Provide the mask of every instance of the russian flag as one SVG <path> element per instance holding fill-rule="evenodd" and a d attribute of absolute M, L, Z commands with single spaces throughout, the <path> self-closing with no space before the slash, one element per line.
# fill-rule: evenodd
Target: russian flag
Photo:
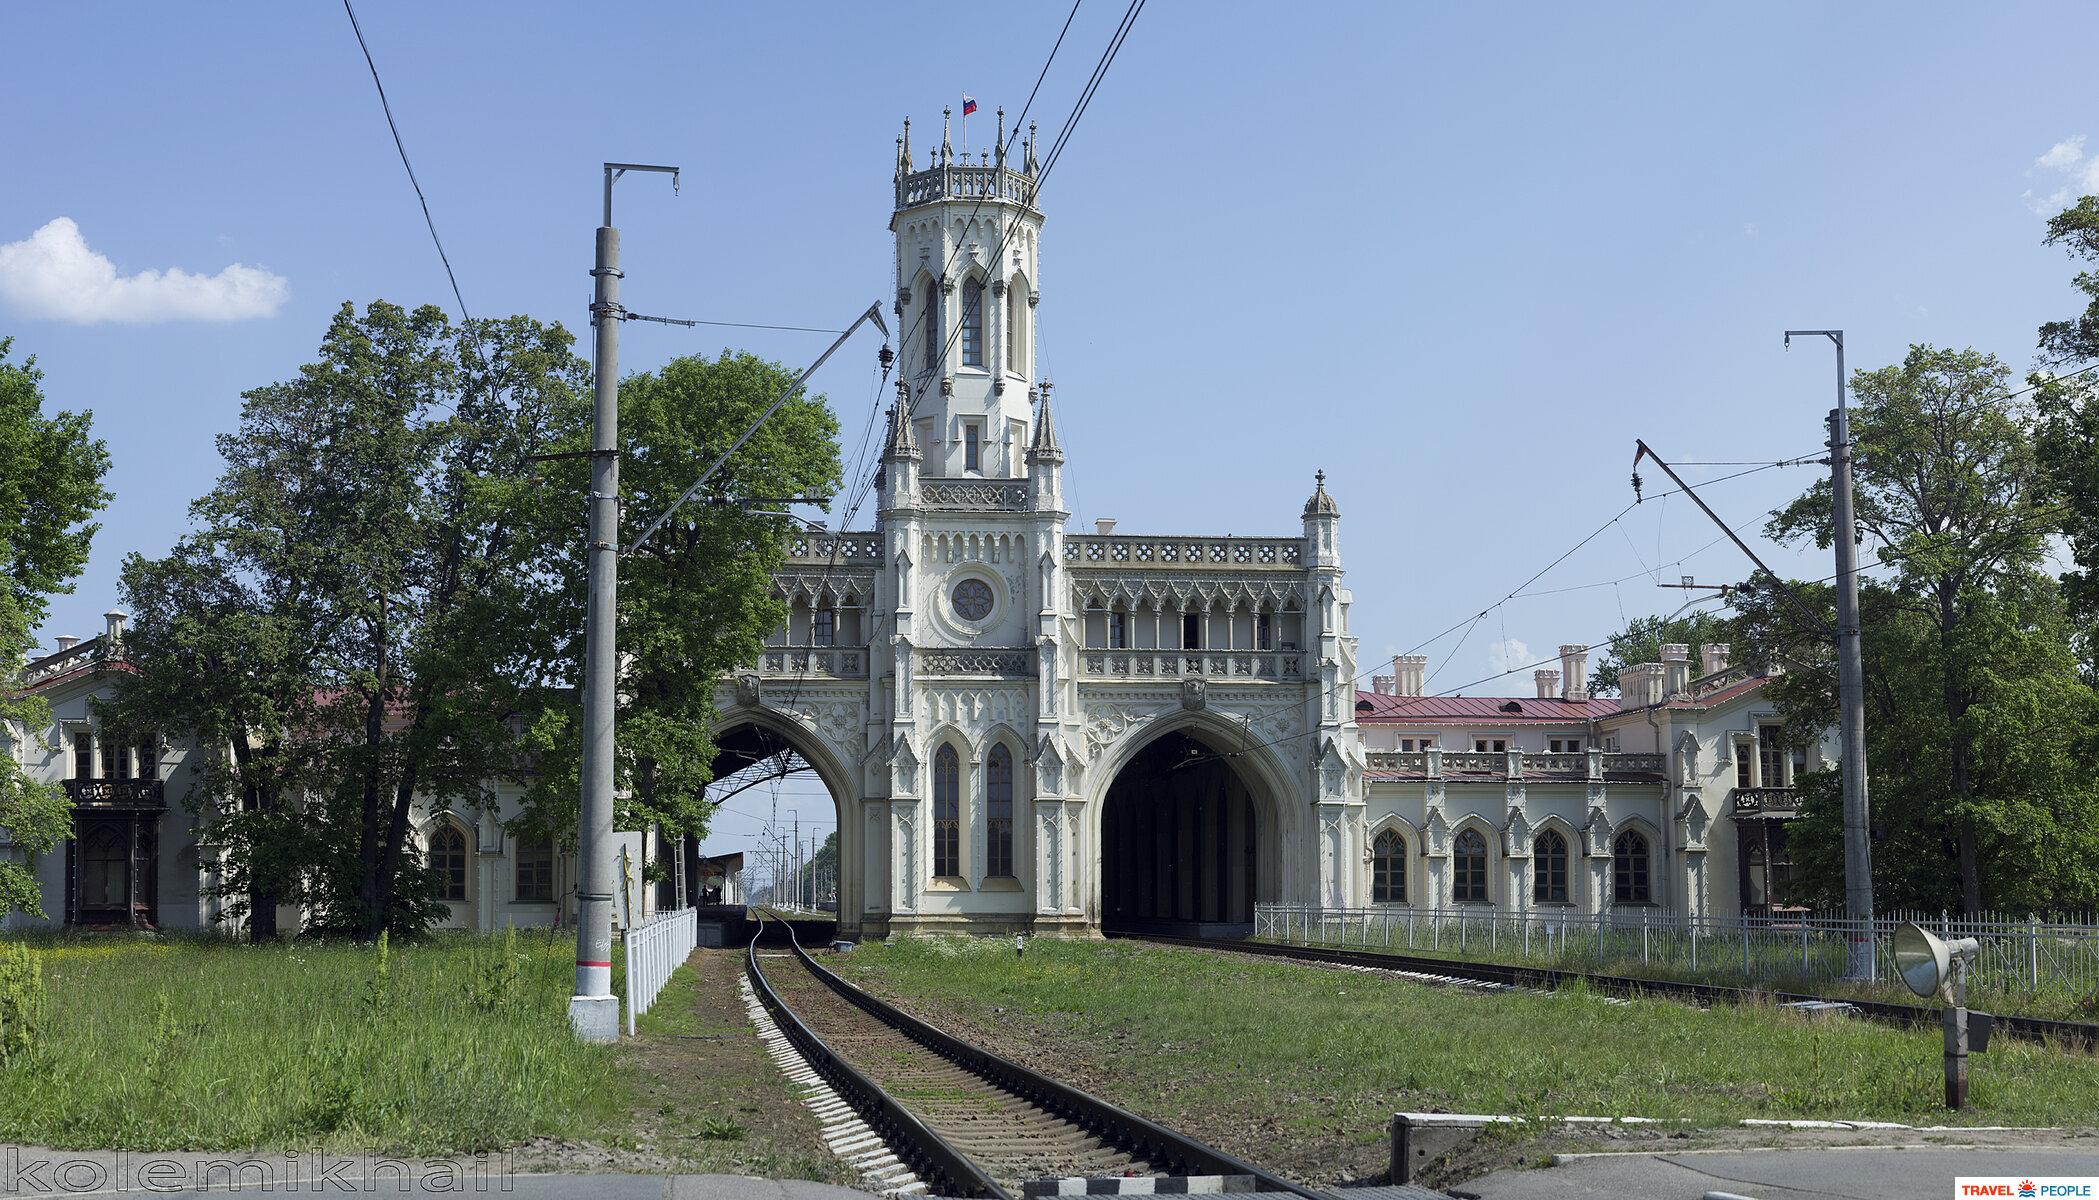
<path fill-rule="evenodd" d="M 975 112 L 977 108 L 977 102 L 966 94 L 963 96 L 963 104 L 962 113 L 965 117 Z"/>

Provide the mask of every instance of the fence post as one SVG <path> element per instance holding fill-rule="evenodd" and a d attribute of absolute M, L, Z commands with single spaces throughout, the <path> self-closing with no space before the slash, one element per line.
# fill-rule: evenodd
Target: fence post
<path fill-rule="evenodd" d="M 2029 953 L 2030 995 L 2037 994 L 2040 982 L 2038 943 L 2038 916 L 2030 911 L 2028 923 L 2029 928 L 2028 937 Z"/>

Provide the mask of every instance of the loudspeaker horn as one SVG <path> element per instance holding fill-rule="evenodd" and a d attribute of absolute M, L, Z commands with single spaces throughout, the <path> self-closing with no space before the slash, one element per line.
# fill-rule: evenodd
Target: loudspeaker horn
<path fill-rule="evenodd" d="M 1894 933 L 1893 944 L 1894 962 L 1906 985 L 1917 995 L 1928 998 L 1936 994 L 1945 980 L 1950 966 L 1950 952 L 1944 941 L 1914 923 L 1905 923 Z"/>

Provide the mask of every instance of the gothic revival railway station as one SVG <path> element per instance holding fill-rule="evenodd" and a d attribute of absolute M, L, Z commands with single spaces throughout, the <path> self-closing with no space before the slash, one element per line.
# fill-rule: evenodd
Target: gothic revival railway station
<path fill-rule="evenodd" d="M 1585 915 L 1731 915 L 1783 906 L 1793 775 L 1831 748 L 1786 746 L 1758 675 L 1727 664 L 1727 647 L 1664 646 L 1661 662 L 1627 668 L 1620 699 L 1588 695 L 1586 646 L 1563 646 L 1560 670 L 1538 671 L 1534 697 L 1425 697 L 1423 659 L 1402 657 L 1361 691 L 1342 549 L 1342 507 L 1303 447 L 1308 498 L 1279 482 L 1273 536 L 1212 536 L 1198 531 L 1070 530 L 1052 390 L 1035 373 L 1035 314 L 1056 292 L 1042 267 L 1035 147 L 973 164 L 943 143 L 920 165 L 905 129 L 893 177 L 894 309 L 903 338 L 897 399 L 888 419 L 873 530 L 795 535 L 773 583 L 790 614 L 756 662 L 720 684 L 717 777 L 790 750 L 814 768 L 838 809 L 838 926 L 847 938 L 916 931 L 1089 935 L 1112 928 L 1212 934 L 1251 931 L 1255 904 L 1561 909 Z M 216 856 L 179 810 L 197 747 L 108 745 L 88 704 L 121 665 L 122 614 L 102 638 L 29 662 L 16 682 L 53 700 L 53 728 L 10 733 L 11 750 L 36 778 L 63 783 L 74 802 L 75 837 L 38 866 L 51 919 L 75 924 L 211 924 Z M 522 845 L 503 828 L 516 803 L 500 793 L 493 812 L 418 811 L 421 848 L 446 873 L 452 926 L 481 929 L 565 920 L 575 866 L 554 844 Z M 654 834 L 631 833 L 627 920 L 679 902 L 676 881 L 645 888 L 639 864 L 674 854 Z M 685 901 L 700 901 L 709 868 L 686 843 Z"/>

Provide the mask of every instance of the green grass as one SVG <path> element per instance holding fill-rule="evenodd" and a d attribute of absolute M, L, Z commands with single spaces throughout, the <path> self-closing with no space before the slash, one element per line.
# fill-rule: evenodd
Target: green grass
<path fill-rule="evenodd" d="M 1115 942 L 1031 941 L 1024 960 L 998 939 L 897 938 L 837 960 L 849 976 L 909 1002 L 922 997 L 985 1028 L 1005 1027 L 1109 1084 L 1110 1097 L 1171 1124 L 1178 1114 L 1220 1110 L 1285 1126 L 1380 1129 L 1393 1110 L 1427 1110 L 1534 1115 L 1647 1116 L 1718 1127 L 1747 1118 L 1875 1119 L 1920 1124 L 2080 1124 L 2099 1111 L 2099 1064 L 2091 1055 L 2002 1040 L 1971 1060 L 1971 1111 L 1951 1115 L 1942 1108 L 1941 1035 L 1846 1019 L 1812 1021 L 1765 1005 L 1705 1010 L 1661 1000 L 1618 1004 L 1575 987 L 1552 994 L 1471 994 L 1372 976 Z"/>
<path fill-rule="evenodd" d="M 0 1140 L 74 1148 L 187 1149 L 283 1148 L 455 1154 L 493 1149 L 537 1136 L 589 1136 L 617 1118 L 626 1093 L 614 1072 L 614 1049 L 582 1044 L 569 1032 L 566 1010 L 572 983 L 572 939 L 527 933 L 513 940 L 448 934 L 382 955 L 373 945 L 295 943 L 254 947 L 211 936 L 174 938 L 17 933 L 5 940 L 30 946 L 42 958 L 49 1008 L 31 1057 L 0 1069 Z"/>

